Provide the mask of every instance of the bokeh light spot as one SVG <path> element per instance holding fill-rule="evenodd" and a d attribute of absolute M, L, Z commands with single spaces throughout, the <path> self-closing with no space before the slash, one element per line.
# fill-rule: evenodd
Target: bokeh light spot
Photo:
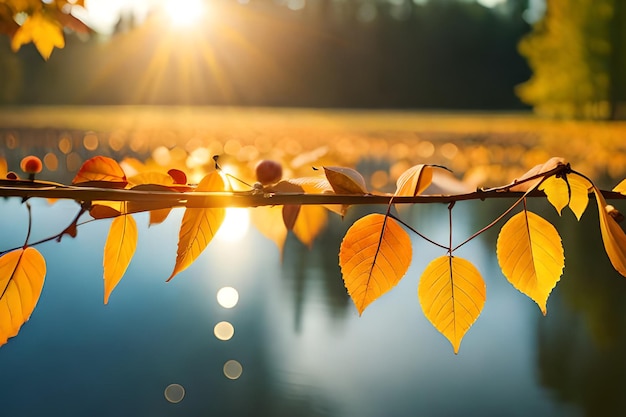
<path fill-rule="evenodd" d="M 231 322 L 223 321 L 216 324 L 214 328 L 214 336 L 220 340 L 226 341 L 229 340 L 233 337 L 234 333 L 234 328 Z"/>
<path fill-rule="evenodd" d="M 94 151 L 98 148 L 99 144 L 99 140 L 96 134 L 94 133 L 87 133 L 83 138 L 83 145 L 85 149 L 90 151 Z"/>
<path fill-rule="evenodd" d="M 72 144 L 71 139 L 66 136 L 62 136 L 58 143 L 58 147 L 60 151 L 64 154 L 69 154 L 72 150 Z"/>
<path fill-rule="evenodd" d="M 54 153 L 50 152 L 44 156 L 44 157 L 43 161 L 46 167 L 49 171 L 56 171 L 58 168 L 59 162 L 57 157 Z"/>
<path fill-rule="evenodd" d="M 185 390 L 183 386 L 179 384 L 170 384 L 165 388 L 164 395 L 167 401 L 171 403 L 178 403 L 183 400 L 185 394 Z"/>
<path fill-rule="evenodd" d="M 239 296 L 238 292 L 235 288 L 231 287 L 224 287 L 217 291 L 217 300 L 220 305 L 225 308 L 232 308 L 236 306 L 238 302 Z"/>
<path fill-rule="evenodd" d="M 233 380 L 238 379 L 241 375 L 243 371 L 242 365 L 238 361 L 234 360 L 228 360 L 224 365 L 223 369 L 224 375 L 228 378 Z"/>

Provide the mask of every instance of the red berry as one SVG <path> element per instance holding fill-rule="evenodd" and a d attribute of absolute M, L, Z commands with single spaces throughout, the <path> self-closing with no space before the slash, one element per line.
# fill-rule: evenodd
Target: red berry
<path fill-rule="evenodd" d="M 21 170 L 28 174 L 36 174 L 42 171 L 43 165 L 41 159 L 35 156 L 30 155 L 23 158 L 20 164 Z"/>
<path fill-rule="evenodd" d="M 277 183 L 282 177 L 282 168 L 281 164 L 275 161 L 269 160 L 262 160 L 258 162 L 255 169 L 257 181 L 264 185 L 268 185 Z"/>
<path fill-rule="evenodd" d="M 175 184 L 187 185 L 187 179 L 186 175 L 183 171 L 176 169 L 171 169 L 168 171 L 168 175 L 173 179 Z"/>
<path fill-rule="evenodd" d="M 9 171 L 6 175 L 6 178 L 10 180 L 17 180 L 19 179 L 18 175 L 14 172 L 13 171 Z"/>

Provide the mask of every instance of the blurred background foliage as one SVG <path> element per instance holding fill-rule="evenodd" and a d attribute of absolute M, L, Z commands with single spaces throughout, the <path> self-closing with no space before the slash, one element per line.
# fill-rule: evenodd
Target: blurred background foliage
<path fill-rule="evenodd" d="M 101 105 L 105 104 L 214 105 L 354 108 L 393 108 L 471 110 L 533 109 L 543 116 L 586 119 L 623 119 L 626 88 L 625 35 L 626 7 L 621 0 L 215 0 L 203 3 L 208 7 L 199 24 L 182 29 L 171 25 L 164 7 L 150 7 L 143 15 L 120 7 L 117 24 L 90 33 L 82 23 L 99 26 L 80 10 L 91 5 L 75 0 L 0 0 L 0 31 L 8 34 L 0 42 L 0 105 L 51 104 Z M 51 56 L 48 63 L 41 59 L 66 43 L 65 49 Z M 54 42 L 55 30 L 65 33 L 64 42 Z M 31 26 L 37 16 L 39 32 Z M 188 3 L 180 2 L 177 7 L 184 9 Z"/>

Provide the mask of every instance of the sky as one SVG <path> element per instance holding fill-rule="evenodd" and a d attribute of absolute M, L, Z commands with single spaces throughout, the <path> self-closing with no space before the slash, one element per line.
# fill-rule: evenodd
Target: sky
<path fill-rule="evenodd" d="M 165 10 L 175 24 L 184 25 L 193 23 L 194 19 L 200 16 L 207 2 L 200 0 L 86 0 L 86 10 L 74 10 L 74 14 L 99 33 L 110 33 L 117 22 L 121 13 L 132 14 L 138 21 L 142 21 L 151 10 L 161 8 Z M 545 0 L 531 0 L 527 18 L 528 21 L 536 21 L 541 15 L 545 6 Z M 480 4 L 486 7 L 494 7 L 507 1 L 505 0 L 475 0 Z M 180 14 L 181 10 L 188 11 Z"/>

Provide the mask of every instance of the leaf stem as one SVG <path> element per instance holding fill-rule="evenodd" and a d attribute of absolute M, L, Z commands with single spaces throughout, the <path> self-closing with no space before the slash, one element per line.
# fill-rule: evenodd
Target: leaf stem
<path fill-rule="evenodd" d="M 30 238 L 32 227 L 32 211 L 30 203 L 27 201 L 25 204 L 27 209 L 28 215 L 28 225 L 27 232 L 24 244 L 21 248 L 26 249 L 29 245 L 28 246 L 28 241 Z"/>
<path fill-rule="evenodd" d="M 398 217 L 392 214 L 389 214 L 389 218 L 390 217 L 394 219 L 406 227 L 411 231 L 416 234 L 423 239 L 434 245 L 443 249 L 444 249 L 448 250 L 449 248 L 429 238 L 421 233 Z"/>

